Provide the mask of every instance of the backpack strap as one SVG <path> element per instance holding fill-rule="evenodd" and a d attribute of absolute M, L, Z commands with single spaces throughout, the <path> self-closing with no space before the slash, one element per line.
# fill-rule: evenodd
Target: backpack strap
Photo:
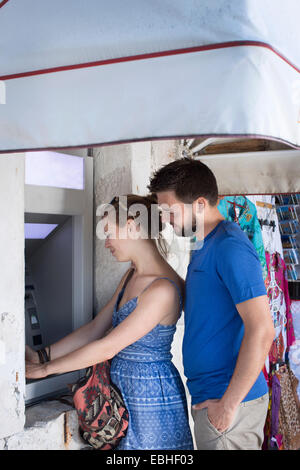
<path fill-rule="evenodd" d="M 126 286 L 131 278 L 134 272 L 134 268 L 131 268 L 131 270 L 128 274 L 126 278 L 122 288 L 121 290 L 124 290 Z"/>

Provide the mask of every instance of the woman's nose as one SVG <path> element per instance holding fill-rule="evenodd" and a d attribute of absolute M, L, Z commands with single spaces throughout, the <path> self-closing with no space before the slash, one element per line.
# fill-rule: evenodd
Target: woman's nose
<path fill-rule="evenodd" d="M 164 223 L 169 222 L 169 218 L 166 213 L 162 211 L 161 213 L 161 217 L 162 223 Z"/>
<path fill-rule="evenodd" d="M 172 226 L 174 222 L 174 216 L 173 214 L 169 212 L 170 213 L 162 213 L 162 223 L 170 223 Z"/>

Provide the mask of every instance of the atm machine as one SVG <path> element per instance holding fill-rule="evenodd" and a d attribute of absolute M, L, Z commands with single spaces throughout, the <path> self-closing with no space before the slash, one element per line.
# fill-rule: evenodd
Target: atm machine
<path fill-rule="evenodd" d="M 25 294 L 24 303 L 26 344 L 36 350 L 54 343 L 92 319 L 93 301 L 93 158 L 83 155 L 74 155 L 55 152 L 28 152 L 25 157 L 25 212 L 24 216 L 25 250 Z M 26 380 L 26 392 L 25 403 L 29 405 L 50 397 L 55 397 L 68 391 L 68 384 L 74 383 L 84 371 L 74 371 L 37 380 Z"/>

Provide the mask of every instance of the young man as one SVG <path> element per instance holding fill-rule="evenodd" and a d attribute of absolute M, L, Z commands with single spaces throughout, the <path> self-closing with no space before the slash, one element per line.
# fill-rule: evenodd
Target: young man
<path fill-rule="evenodd" d="M 236 449 L 261 449 L 268 404 L 268 390 L 262 369 L 275 334 L 258 255 L 248 237 L 235 222 L 226 221 L 218 210 L 218 190 L 215 177 L 209 168 L 199 161 L 184 158 L 172 162 L 158 170 L 150 180 L 149 190 L 156 194 L 163 213 L 163 220 L 169 221 L 178 235 L 190 236 L 196 230 L 197 244 L 192 251 L 186 279 L 185 306 L 185 330 L 183 342 L 183 366 L 192 400 L 192 412 L 197 449 L 227 450 Z M 198 229 L 197 224 L 202 216 L 204 227 Z"/>

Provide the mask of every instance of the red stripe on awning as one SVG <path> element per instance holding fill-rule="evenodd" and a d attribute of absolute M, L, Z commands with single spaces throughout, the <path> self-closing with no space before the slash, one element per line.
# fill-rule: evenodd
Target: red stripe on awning
<path fill-rule="evenodd" d="M 0 8 L 4 6 L 9 0 L 4 0 L 0 2 Z"/>
<path fill-rule="evenodd" d="M 0 154 L 7 153 L 43 151 L 47 150 L 51 151 L 69 149 L 87 148 L 127 144 L 138 142 L 168 140 L 172 140 L 204 138 L 214 137 L 223 138 L 229 137 L 255 139 L 253 138 L 271 140 L 285 144 L 296 150 L 300 150 L 300 146 L 281 138 L 261 134 L 249 133 L 237 134 L 239 133 L 209 133 L 207 134 L 193 134 L 173 135 L 153 137 L 149 136 L 142 138 L 137 138 L 133 137 L 128 139 L 118 140 L 113 141 L 97 142 L 77 145 L 53 146 L 49 147 L 27 148 L 6 149 L 0 150 Z"/>
<path fill-rule="evenodd" d="M 96 61 L 79 64 L 68 65 L 18 73 L 0 76 L 0 80 L 7 80 L 50 73 L 53 73 L 77 69 L 108 65 L 118 63 L 149 59 L 184 54 L 232 47 L 247 46 L 251 46 L 262 47 L 270 50 L 273 52 L 299 73 L 300 73 L 300 69 L 279 52 L 270 45 L 266 43 L 257 41 L 246 41 L 237 41 L 225 42 L 209 45 L 200 46 L 164 51 L 143 54 L 117 58 Z"/>

